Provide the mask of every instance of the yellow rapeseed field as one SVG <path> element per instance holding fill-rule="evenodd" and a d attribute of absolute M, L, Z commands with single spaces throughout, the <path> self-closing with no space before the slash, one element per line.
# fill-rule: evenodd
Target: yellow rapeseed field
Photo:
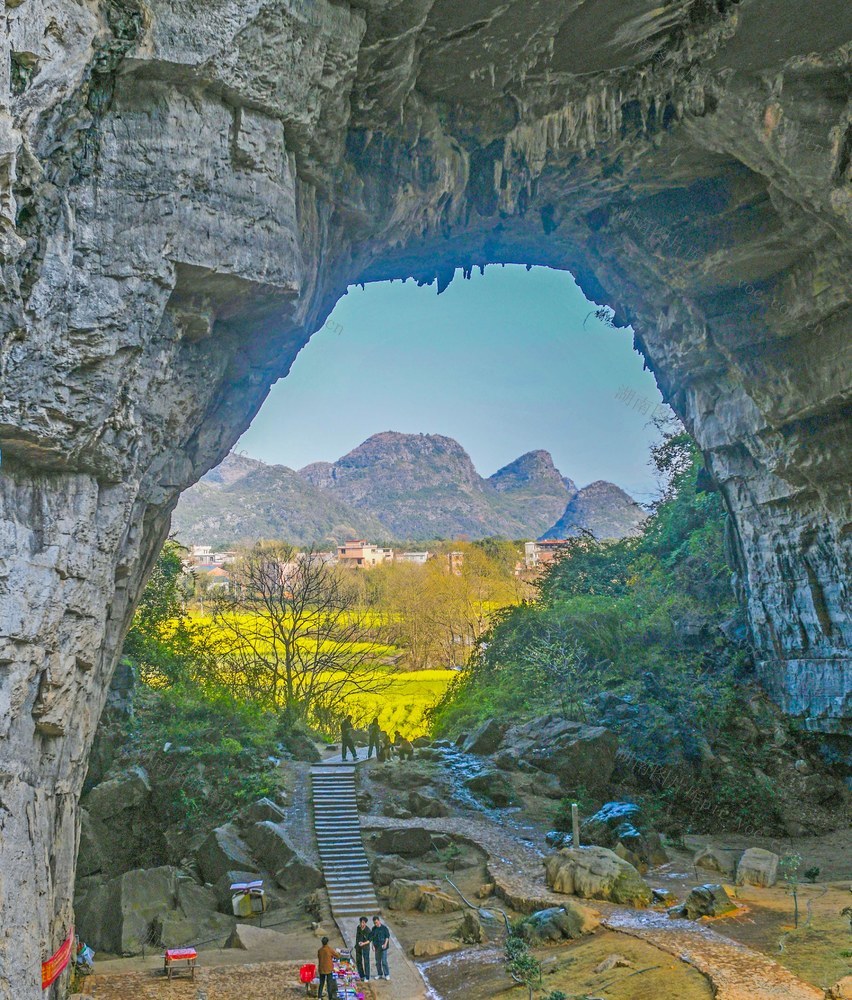
<path fill-rule="evenodd" d="M 441 699 L 450 683 L 459 674 L 452 670 L 422 670 L 409 672 L 388 671 L 388 686 L 382 691 L 371 694 L 352 694 L 346 698 L 347 708 L 351 711 L 355 725 L 366 726 L 377 715 L 381 728 L 393 736 L 397 729 L 408 739 L 427 734 L 428 726 L 425 718 L 427 711 Z"/>
<path fill-rule="evenodd" d="M 428 729 L 426 714 L 443 696 L 452 680 L 458 676 L 457 671 L 436 669 L 413 671 L 400 671 L 389 664 L 401 651 L 395 646 L 375 643 L 369 645 L 371 657 L 375 657 L 374 664 L 381 664 L 379 690 L 369 693 L 357 691 L 357 684 L 348 693 L 344 687 L 341 706 L 351 715 L 356 726 L 365 728 L 373 718 L 378 717 L 381 728 L 393 736 L 397 729 L 409 740 L 426 734 Z M 253 648 L 261 650 L 271 645 L 268 627 L 258 616 L 245 613 L 233 616 L 240 618 L 241 631 L 247 636 L 251 635 Z M 192 613 L 192 629 L 199 635 L 216 644 L 217 640 L 234 637 L 224 635 L 213 619 Z M 363 644 L 353 644 L 356 649 Z"/>

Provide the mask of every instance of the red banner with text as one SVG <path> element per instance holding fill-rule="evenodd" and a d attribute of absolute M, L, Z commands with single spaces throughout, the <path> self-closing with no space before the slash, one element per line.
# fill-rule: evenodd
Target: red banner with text
<path fill-rule="evenodd" d="M 46 961 L 42 963 L 42 988 L 45 989 L 54 983 L 68 965 L 71 955 L 74 937 L 74 930 L 72 926 L 66 939 L 55 953 Z"/>

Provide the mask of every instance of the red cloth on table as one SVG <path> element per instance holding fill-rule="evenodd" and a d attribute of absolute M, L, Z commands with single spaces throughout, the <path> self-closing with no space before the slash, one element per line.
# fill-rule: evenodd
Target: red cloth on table
<path fill-rule="evenodd" d="M 165 953 L 165 957 L 167 961 L 195 959 L 197 958 L 197 950 L 193 948 L 183 948 L 181 949 L 167 949 Z"/>

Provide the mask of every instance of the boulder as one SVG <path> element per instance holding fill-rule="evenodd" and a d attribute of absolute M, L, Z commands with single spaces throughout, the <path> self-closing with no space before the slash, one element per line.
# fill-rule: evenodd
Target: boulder
<path fill-rule="evenodd" d="M 600 847 L 582 847 L 578 849 L 565 848 L 547 857 L 545 861 L 547 884 L 554 891 L 572 895 L 640 906 L 648 905 L 651 900 L 651 892 L 634 867 L 616 855 L 613 851 Z"/>
<path fill-rule="evenodd" d="M 507 726 L 492 718 L 488 720 L 467 739 L 464 748 L 467 752 L 481 756 L 494 754 L 500 748 Z"/>
<path fill-rule="evenodd" d="M 477 911 L 468 909 L 465 913 L 461 921 L 455 932 L 455 936 L 460 939 L 463 943 L 470 944 L 477 944 L 484 943 L 487 938 Z"/>
<path fill-rule="evenodd" d="M 510 751 L 504 751 L 493 755 L 492 760 L 495 767 L 501 770 L 508 771 L 515 771 L 519 770 L 519 762 L 514 753 Z"/>
<path fill-rule="evenodd" d="M 359 812 L 366 813 L 370 812 L 373 804 L 374 798 L 371 793 L 365 790 L 356 792 L 356 805 Z"/>
<path fill-rule="evenodd" d="M 293 759 L 310 763 L 316 763 L 320 761 L 322 756 L 310 734 L 299 726 L 290 727 L 279 732 L 279 750 L 288 754 Z"/>
<path fill-rule="evenodd" d="M 262 950 L 267 952 L 271 949 L 280 949 L 285 941 L 284 937 L 280 932 L 248 924 L 237 924 L 226 944 L 228 948 L 250 951 L 255 950 Z"/>
<path fill-rule="evenodd" d="M 127 872 L 87 893 L 77 905 L 77 926 L 80 937 L 98 951 L 121 955 L 141 954 L 143 947 L 175 947 L 190 944 L 223 946 L 235 924 L 234 919 L 217 912 L 217 893 L 188 879 L 172 866 L 165 867 Z"/>
<path fill-rule="evenodd" d="M 92 818 L 96 820 L 107 820 L 127 810 L 133 809 L 146 803 L 151 793 L 151 785 L 146 771 L 140 766 L 135 766 L 115 777 L 96 785 L 86 796 L 85 806 Z"/>
<path fill-rule="evenodd" d="M 560 801 L 564 796 L 564 791 L 557 776 L 546 772 L 538 771 L 530 780 L 528 786 L 530 793 L 538 796 Z"/>
<path fill-rule="evenodd" d="M 737 907 L 728 895 L 724 887 L 718 884 L 706 884 L 693 888 L 682 905 L 674 907 L 669 911 L 671 915 L 682 916 L 692 920 L 698 919 L 702 917 L 716 917 L 725 915 L 736 911 Z"/>
<path fill-rule="evenodd" d="M 234 918 L 216 911 L 208 912 L 204 916 L 193 920 L 182 914 L 180 910 L 165 912 L 155 923 L 160 945 L 164 948 L 175 948 L 189 946 L 194 946 L 200 948 L 220 948 L 225 947 L 233 932 L 235 924 Z"/>
<path fill-rule="evenodd" d="M 449 810 L 446 805 L 438 799 L 424 794 L 416 790 L 411 790 L 408 796 L 408 804 L 411 815 L 416 817 L 433 818 L 444 817 L 449 815 Z"/>
<path fill-rule="evenodd" d="M 416 958 L 420 958 L 435 957 L 455 950 L 459 947 L 458 942 L 447 940 L 440 940 L 428 939 L 415 941 L 412 947 L 412 955 Z"/>
<path fill-rule="evenodd" d="M 389 799 L 384 804 L 382 808 L 383 815 L 389 818 L 404 819 L 408 819 L 412 818 L 412 814 L 409 809 L 401 805 L 393 799 Z"/>
<path fill-rule="evenodd" d="M 511 785 L 503 774 L 496 770 L 489 770 L 473 776 L 465 780 L 464 784 L 468 789 L 486 800 L 492 805 L 498 808 L 502 808 L 511 804 L 514 799 L 514 792 Z"/>
<path fill-rule="evenodd" d="M 92 818 L 87 809 L 80 808 L 80 837 L 77 860 L 77 877 L 85 877 L 107 870 L 107 861 L 102 849 L 103 839 L 103 833 Z"/>
<path fill-rule="evenodd" d="M 279 886 L 288 892 L 303 895 L 323 886 L 325 883 L 323 874 L 315 867 L 298 854 L 275 873 L 275 879 Z"/>
<path fill-rule="evenodd" d="M 379 853 L 400 855 L 404 857 L 419 857 L 432 852 L 432 838 L 430 832 L 421 828 L 407 828 L 396 830 L 384 830 L 376 836 L 374 843 L 375 850 Z"/>
<path fill-rule="evenodd" d="M 825 992 L 825 1000 L 852 1000 L 852 975 L 846 975 Z"/>
<path fill-rule="evenodd" d="M 736 873 L 736 885 L 742 885 L 749 884 L 754 886 L 769 887 L 773 886 L 777 879 L 777 870 L 780 856 L 772 852 L 759 848 L 750 848 L 744 852 L 738 863 Z"/>
<path fill-rule="evenodd" d="M 539 910 L 524 918 L 518 926 L 518 934 L 529 944 L 534 947 L 569 939 L 575 939 L 593 931 L 600 925 L 600 916 L 596 911 L 575 902 L 569 902 L 564 906 Z"/>
<path fill-rule="evenodd" d="M 371 865 L 371 873 L 372 881 L 378 886 L 388 886 L 395 880 L 415 880 L 420 877 L 421 872 L 398 855 L 380 855 L 375 858 Z"/>
<path fill-rule="evenodd" d="M 431 739 L 427 736 L 421 736 L 416 738 L 412 742 L 412 746 L 416 749 L 420 749 L 432 746 L 431 745 Z"/>
<path fill-rule="evenodd" d="M 258 868 L 251 856 L 248 846 L 240 836 L 237 827 L 232 823 L 227 823 L 211 831 L 194 853 L 199 870 L 206 883 L 215 883 L 227 872 L 235 869 L 250 872 L 257 872 Z"/>
<path fill-rule="evenodd" d="M 742 852 L 731 851 L 707 846 L 697 852 L 693 859 L 693 865 L 697 868 L 718 872 L 729 878 L 733 878 L 737 862 Z"/>
<path fill-rule="evenodd" d="M 551 715 L 509 729 L 504 736 L 504 746 L 514 752 L 516 756 L 557 777 L 563 789 L 567 791 L 583 787 L 596 796 L 604 794 L 612 775 L 619 738 L 607 728 L 566 720 L 559 716 Z"/>
<path fill-rule="evenodd" d="M 267 797 L 264 797 L 250 804 L 240 815 L 238 820 L 241 825 L 246 826 L 259 822 L 268 821 L 275 823 L 280 823 L 286 819 L 285 810 L 277 803 Z"/>
<path fill-rule="evenodd" d="M 249 846 L 254 856 L 264 869 L 271 871 L 275 871 L 282 868 L 294 858 L 296 853 L 288 841 L 284 826 L 278 823 L 267 820 L 250 824 L 244 831 L 244 840 Z"/>
<path fill-rule="evenodd" d="M 441 890 L 436 882 L 398 879 L 389 884 L 388 907 L 393 910 L 415 911 L 432 914 L 440 914 L 460 911 L 463 907 L 461 901 Z"/>
<path fill-rule="evenodd" d="M 431 891 L 425 891 L 417 908 L 422 912 L 429 914 L 443 914 L 457 912 L 464 908 L 463 903 L 455 896 L 449 894 L 439 889 L 433 892 Z"/>
<path fill-rule="evenodd" d="M 572 834 L 559 830 L 551 830 L 546 833 L 545 837 L 545 841 L 548 846 L 559 849 L 559 848 L 572 846 Z"/>
<path fill-rule="evenodd" d="M 614 801 L 607 803 L 581 824 L 581 842 L 610 848 L 641 871 L 646 871 L 648 867 L 666 863 L 668 858 L 659 835 L 644 822 L 639 805 L 630 802 Z"/>

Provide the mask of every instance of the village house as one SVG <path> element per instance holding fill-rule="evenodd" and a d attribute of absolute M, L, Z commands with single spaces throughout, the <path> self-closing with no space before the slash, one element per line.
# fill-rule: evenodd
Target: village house
<path fill-rule="evenodd" d="M 525 542 L 525 566 L 527 570 L 538 570 L 544 568 L 555 560 L 568 543 L 568 539 L 541 539 L 543 540 Z"/>
<path fill-rule="evenodd" d="M 370 568 L 385 562 L 393 561 L 394 555 L 393 550 L 374 545 L 364 540 L 349 540 L 337 548 L 338 565 L 360 568 Z"/>
<path fill-rule="evenodd" d="M 395 561 L 423 565 L 427 562 L 431 554 L 427 551 L 413 551 L 411 552 L 401 552 L 396 554 Z"/>

